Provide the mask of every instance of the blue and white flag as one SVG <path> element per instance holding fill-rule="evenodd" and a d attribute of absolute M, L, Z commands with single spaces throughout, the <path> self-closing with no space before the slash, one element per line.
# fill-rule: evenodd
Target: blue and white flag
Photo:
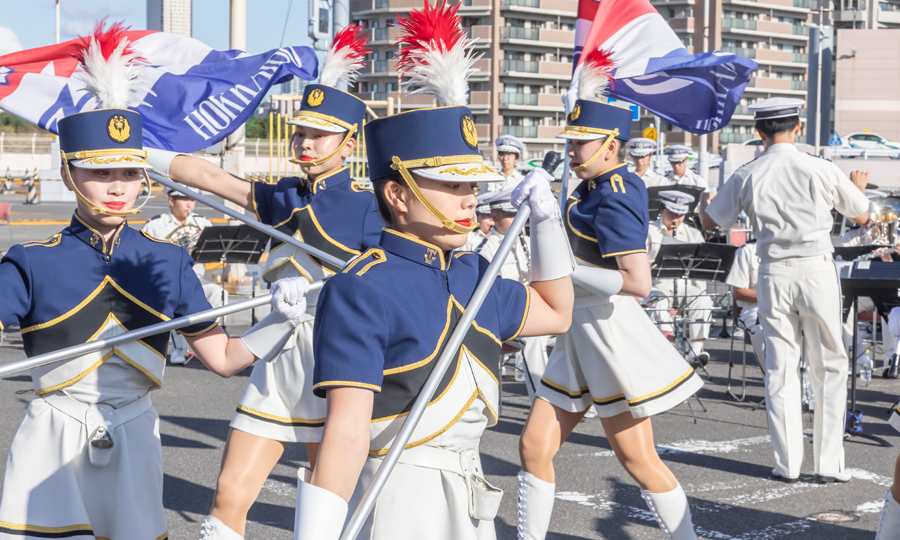
<path fill-rule="evenodd" d="M 729 122 L 752 73 L 758 67 L 756 62 L 738 55 L 716 51 L 707 53 L 690 54 L 665 20 L 647 0 L 580 0 L 576 22 L 575 53 L 572 86 L 566 96 L 567 112 L 574 106 L 582 51 L 598 49 L 609 51 L 616 66 L 607 95 L 639 105 L 677 126 L 695 135 L 719 130 Z"/>
<path fill-rule="evenodd" d="M 217 51 L 192 38 L 154 31 L 128 31 L 128 36 L 134 47 L 150 64 L 139 77 L 145 90 L 138 105 L 130 107 L 143 115 L 144 146 L 184 152 L 194 152 L 219 142 L 248 120 L 272 86 L 295 77 L 313 81 L 317 76 L 318 62 L 314 51 L 307 46 L 284 47 L 253 56 L 240 51 Z M 77 76 L 77 62 L 70 55 L 80 40 L 72 40 L 61 44 L 23 51 L 0 57 L 0 108 L 56 134 L 59 119 L 75 113 L 94 109 L 96 100 Z"/>

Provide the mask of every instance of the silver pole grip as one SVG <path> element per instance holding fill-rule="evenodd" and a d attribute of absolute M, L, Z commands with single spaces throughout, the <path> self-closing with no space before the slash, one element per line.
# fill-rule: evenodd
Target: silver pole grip
<path fill-rule="evenodd" d="M 342 269 L 346 262 L 317 248 L 304 243 L 286 234 L 232 209 L 208 197 L 190 190 L 186 186 L 179 184 L 156 172 L 148 171 L 149 176 L 155 181 L 165 186 L 176 190 L 188 197 L 201 202 L 223 213 L 279 240 L 298 248 L 335 266 Z"/>
<path fill-rule="evenodd" d="M 166 332 L 187 326 L 263 305 L 269 302 L 271 298 L 271 293 L 239 302 L 159 323 L 131 331 L 109 338 L 92 341 L 0 366 L 0 377 L 6 376 L 66 360 L 119 344 Z M 321 281 L 310 284 L 309 292 L 320 290 L 325 282 Z"/>

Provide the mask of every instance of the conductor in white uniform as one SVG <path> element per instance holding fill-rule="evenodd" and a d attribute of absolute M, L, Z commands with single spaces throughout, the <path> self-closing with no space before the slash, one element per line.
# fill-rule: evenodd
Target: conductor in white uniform
<path fill-rule="evenodd" d="M 713 303 L 707 292 L 706 282 L 700 280 L 670 279 L 654 279 L 651 293 L 647 300 L 652 306 L 648 313 L 651 319 L 659 325 L 661 332 L 673 332 L 672 318 L 669 311 L 675 304 L 684 304 L 687 317 L 690 321 L 688 327 L 691 355 L 688 361 L 693 364 L 707 365 L 710 355 L 702 349 L 708 336 Z M 678 191 L 660 191 L 660 217 L 649 225 L 647 241 L 648 257 L 652 266 L 659 252 L 661 245 L 672 242 L 703 243 L 704 237 L 700 231 L 684 222 L 691 203 L 695 200 L 692 196 Z"/>
<path fill-rule="evenodd" d="M 656 152 L 657 144 L 655 140 L 644 138 L 635 138 L 628 141 L 628 150 L 635 168 L 634 172 L 643 180 L 648 188 L 656 186 L 665 185 L 666 178 L 650 169 L 650 165 L 654 153 Z"/>
<path fill-rule="evenodd" d="M 517 210 L 510 201 L 512 188 L 495 193 L 484 201 L 489 204 L 494 227 L 486 239 L 474 250 L 489 261 L 493 259 L 516 215 Z M 517 363 L 517 368 L 523 370 L 526 376 L 525 384 L 528 395 L 533 400 L 537 388 L 544 373 L 548 359 L 547 349 L 551 338 L 547 336 L 518 338 L 524 345 L 521 354 L 522 364 Z M 522 232 L 505 260 L 500 272 L 502 278 L 516 280 L 526 285 L 531 282 L 530 265 L 531 267 L 530 238 Z"/>
<path fill-rule="evenodd" d="M 673 170 L 666 174 L 666 181 L 661 185 L 673 185 L 696 186 L 708 191 L 708 182 L 703 177 L 691 170 L 688 166 L 688 161 L 691 151 L 690 147 L 683 145 L 673 145 L 666 148 L 664 151 Z"/>
<path fill-rule="evenodd" d="M 814 456 L 815 478 L 818 483 L 848 482 L 851 474 L 845 469 L 843 442 L 848 357 L 841 338 L 841 301 L 839 280 L 832 259 L 832 207 L 859 225 L 867 222 L 869 202 L 864 194 L 868 173 L 853 172 L 850 179 L 832 162 L 799 152 L 793 144 L 800 132 L 799 109 L 803 100 L 771 97 L 748 107 L 755 112 L 756 126 L 766 152 L 757 159 L 738 169 L 714 197 L 710 195 L 701 201 L 700 216 L 704 228 L 730 228 L 742 210 L 747 214 L 755 234 L 760 262 L 757 293 L 766 353 L 766 399 L 768 423 L 775 456 L 774 478 L 789 483 L 798 481 L 803 460 L 804 442 L 800 399 L 801 387 L 798 371 L 802 344 L 806 347 L 817 406 L 814 423 Z"/>
<path fill-rule="evenodd" d="M 195 246 L 189 245 L 191 238 L 195 242 L 201 231 L 212 224 L 209 219 L 193 212 L 195 205 L 194 200 L 171 188 L 167 188 L 165 192 L 168 197 L 170 212 L 155 216 L 146 222 L 142 230 L 157 239 L 173 241 L 182 245 L 190 250 Z M 228 293 L 219 285 L 204 279 L 205 265 L 198 263 L 193 266 L 194 271 L 200 279 L 206 297 L 212 307 L 219 307 L 228 302 Z M 175 365 L 184 364 L 192 358 L 193 354 L 188 352 L 188 344 L 183 336 L 173 331 L 171 335 L 173 340 L 173 348 L 169 358 L 170 363 Z"/>

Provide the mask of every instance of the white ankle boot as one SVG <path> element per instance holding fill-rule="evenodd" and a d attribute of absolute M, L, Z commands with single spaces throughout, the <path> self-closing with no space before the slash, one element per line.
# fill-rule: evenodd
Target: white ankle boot
<path fill-rule="evenodd" d="M 679 483 L 675 489 L 665 493 L 653 493 L 641 489 L 642 496 L 669 540 L 698 540 L 693 528 L 690 510 L 685 493 Z"/>
<path fill-rule="evenodd" d="M 893 497 L 890 489 L 888 489 L 884 496 L 885 501 L 878 528 L 876 533 L 875 540 L 900 540 L 900 505 Z"/>
<path fill-rule="evenodd" d="M 243 537 L 225 525 L 222 521 L 208 514 L 203 521 L 201 529 L 200 540 L 243 540 Z"/>
<path fill-rule="evenodd" d="M 543 481 L 524 471 L 519 471 L 518 476 L 517 507 L 518 521 L 518 540 L 544 540 L 549 528 L 555 494 L 555 484 Z"/>

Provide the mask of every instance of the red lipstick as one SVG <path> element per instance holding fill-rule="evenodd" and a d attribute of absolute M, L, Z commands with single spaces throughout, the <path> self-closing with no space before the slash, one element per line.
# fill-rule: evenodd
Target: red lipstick
<path fill-rule="evenodd" d="M 104 203 L 106 207 L 115 211 L 120 211 L 125 206 L 125 202 L 117 201 L 112 201 Z"/>
<path fill-rule="evenodd" d="M 456 223 L 464 227 L 470 227 L 472 223 L 472 219 L 470 218 L 465 218 L 467 219 L 460 220 L 456 220 Z"/>

